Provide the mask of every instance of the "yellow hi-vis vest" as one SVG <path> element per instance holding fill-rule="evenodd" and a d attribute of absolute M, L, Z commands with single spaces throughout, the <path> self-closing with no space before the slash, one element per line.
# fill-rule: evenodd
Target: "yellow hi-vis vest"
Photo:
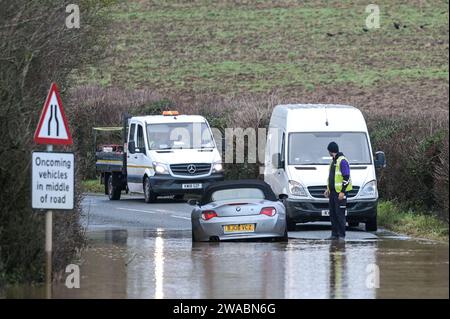
<path fill-rule="evenodd" d="M 337 159 L 336 163 L 335 174 L 335 189 L 337 193 L 340 193 L 342 190 L 343 176 L 341 172 L 340 165 L 342 160 L 345 159 L 348 164 L 348 160 L 344 157 L 346 156 L 341 156 Z M 349 178 L 349 183 L 346 188 L 346 192 L 352 190 L 352 185 L 351 178 Z M 329 179 L 328 177 L 327 186 L 328 191 L 330 191 Z M 331 169 L 333 164 L 333 160 L 330 165 L 330 171 Z"/>

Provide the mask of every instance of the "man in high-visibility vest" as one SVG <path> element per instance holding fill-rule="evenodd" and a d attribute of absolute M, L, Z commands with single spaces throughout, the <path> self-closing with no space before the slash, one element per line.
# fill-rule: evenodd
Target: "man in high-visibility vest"
<path fill-rule="evenodd" d="M 350 169 L 348 160 L 345 158 L 344 154 L 340 152 L 337 143 L 331 141 L 327 148 L 332 157 L 332 161 L 330 165 L 327 189 L 325 192 L 325 197 L 329 198 L 330 218 L 332 226 L 332 235 L 327 239 L 336 240 L 345 240 L 346 215 L 347 205 L 347 192 L 353 189 L 350 177 Z"/>

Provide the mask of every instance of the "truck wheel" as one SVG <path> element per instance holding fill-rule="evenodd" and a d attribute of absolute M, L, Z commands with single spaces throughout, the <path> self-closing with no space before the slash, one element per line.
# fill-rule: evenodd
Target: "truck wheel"
<path fill-rule="evenodd" d="M 366 221 L 365 226 L 365 230 L 368 231 L 377 231 L 377 212 L 375 209 L 375 213 L 374 216 L 370 218 L 370 219 Z"/>
<path fill-rule="evenodd" d="M 146 175 L 144 182 L 144 193 L 145 203 L 151 203 L 156 201 L 156 194 L 151 190 L 150 181 L 148 177 Z"/>
<path fill-rule="evenodd" d="M 120 200 L 121 194 L 121 189 L 116 186 L 113 185 L 113 177 L 111 173 L 110 175 L 108 175 L 107 187 L 108 191 L 108 196 L 110 200 Z"/>

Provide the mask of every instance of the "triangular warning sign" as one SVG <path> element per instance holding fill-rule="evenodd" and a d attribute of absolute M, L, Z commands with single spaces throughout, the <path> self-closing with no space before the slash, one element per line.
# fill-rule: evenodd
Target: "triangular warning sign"
<path fill-rule="evenodd" d="M 69 129 L 68 124 L 62 105 L 61 99 L 56 84 L 52 82 L 52 84 L 43 108 L 37 129 L 34 135 L 34 141 L 39 144 L 52 144 L 69 145 L 73 144 L 72 138 Z"/>

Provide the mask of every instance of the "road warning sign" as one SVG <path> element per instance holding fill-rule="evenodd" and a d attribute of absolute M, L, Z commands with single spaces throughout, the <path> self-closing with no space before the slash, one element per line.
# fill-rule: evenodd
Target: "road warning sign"
<path fill-rule="evenodd" d="M 37 209 L 56 209 L 71 210 L 74 206 L 74 153 L 44 152 L 33 152 L 32 157 L 32 208 Z"/>
<path fill-rule="evenodd" d="M 52 83 L 50 90 L 46 99 L 37 129 L 34 136 L 34 141 L 39 144 L 49 144 L 70 145 L 73 143 L 68 124 L 63 108 L 59 92 L 55 83 Z"/>

